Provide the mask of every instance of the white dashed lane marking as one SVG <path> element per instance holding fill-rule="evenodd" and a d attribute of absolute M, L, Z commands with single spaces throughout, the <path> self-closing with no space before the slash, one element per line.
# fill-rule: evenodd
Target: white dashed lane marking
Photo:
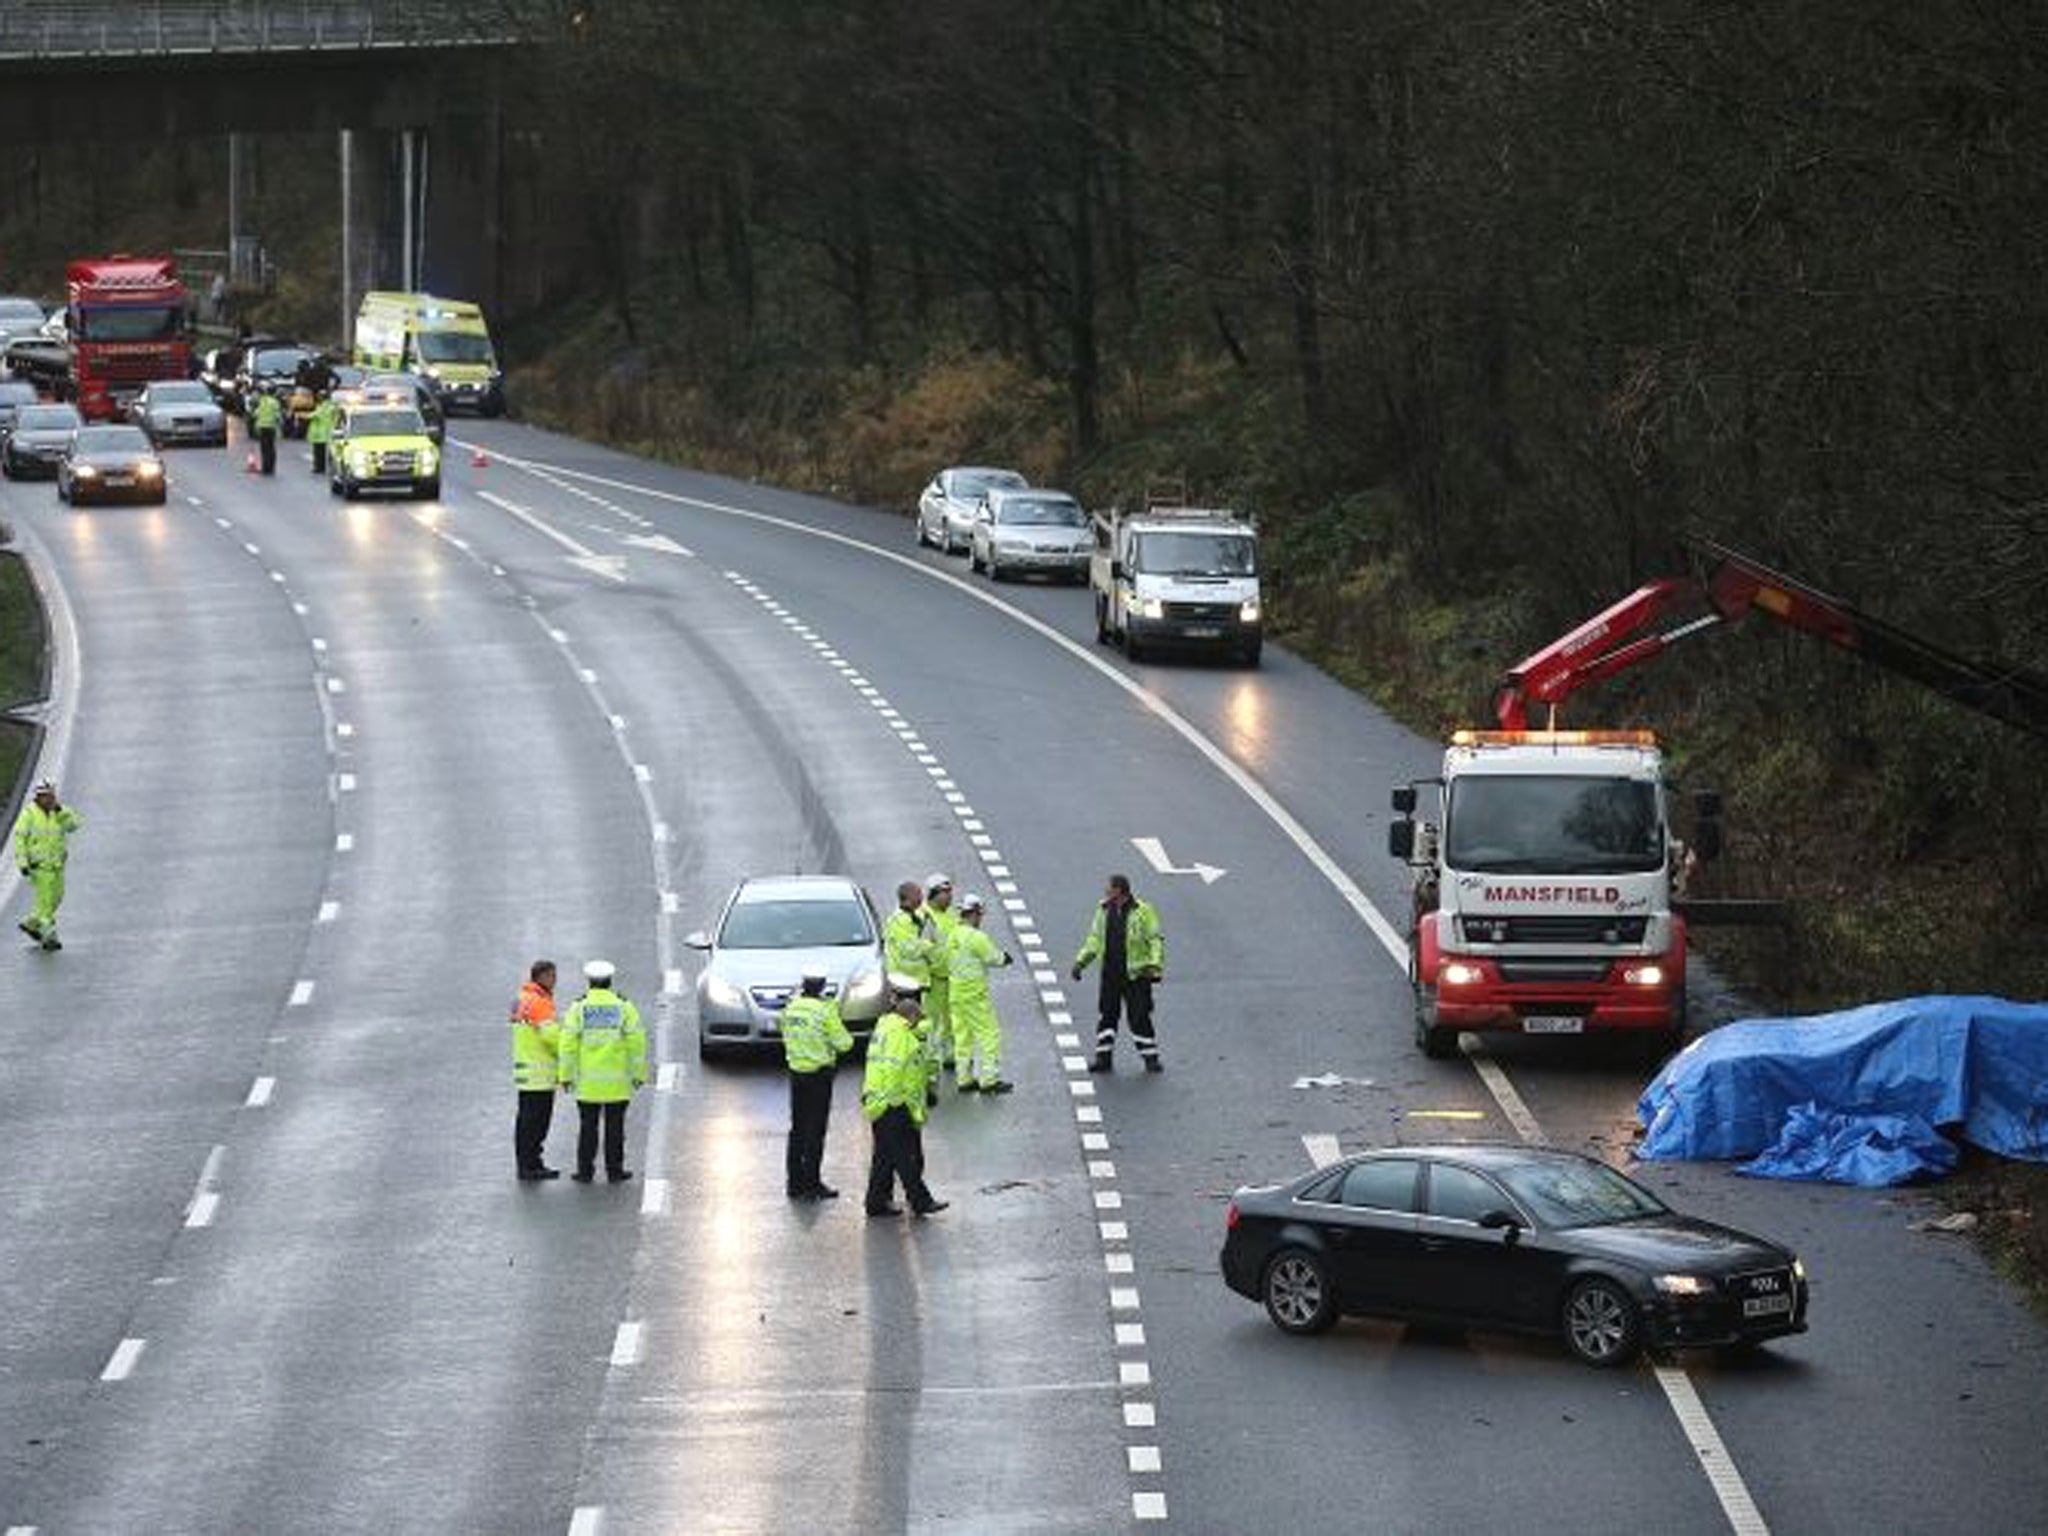
<path fill-rule="evenodd" d="M 99 1376 L 102 1381 L 115 1382 L 126 1380 L 132 1375 L 146 1347 L 146 1339 L 129 1337 L 120 1340 Z"/>
<path fill-rule="evenodd" d="M 277 1079 L 273 1076 L 259 1076 L 253 1082 L 245 1100 L 245 1107 L 265 1107 L 272 1101 Z"/>

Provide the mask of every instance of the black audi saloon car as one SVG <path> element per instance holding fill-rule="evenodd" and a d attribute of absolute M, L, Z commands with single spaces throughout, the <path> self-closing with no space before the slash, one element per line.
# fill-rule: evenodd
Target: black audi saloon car
<path fill-rule="evenodd" d="M 143 431 L 136 426 L 111 424 L 80 427 L 58 467 L 58 497 L 76 507 L 89 503 L 132 502 L 161 505 L 167 501 L 167 488 L 163 462 Z"/>
<path fill-rule="evenodd" d="M 1642 1348 L 1745 1348 L 1806 1329 L 1808 1287 L 1802 1262 L 1778 1244 L 1673 1211 L 1654 1194 L 1602 1162 L 1570 1153 L 1521 1146 L 1449 1145 L 1390 1148 L 1357 1155 L 1280 1185 L 1239 1190 L 1229 1206 L 1221 1265 L 1230 1289 L 1263 1303 L 1272 1321 L 1289 1334 L 1322 1332 L 1350 1313 L 1558 1336 L 1582 1362 L 1600 1367 L 1622 1364 Z"/>

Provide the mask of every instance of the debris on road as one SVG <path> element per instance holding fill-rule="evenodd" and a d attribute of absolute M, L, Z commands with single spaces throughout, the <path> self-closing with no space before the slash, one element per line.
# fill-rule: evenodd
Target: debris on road
<path fill-rule="evenodd" d="M 1979 1225 L 1979 1218 L 1974 1212 L 1960 1211 L 1942 1217 L 1925 1219 L 1910 1224 L 1909 1230 L 1950 1234 L 1960 1234 L 1974 1232 Z"/>
<path fill-rule="evenodd" d="M 1293 1081 L 1292 1087 L 1297 1090 L 1320 1088 L 1334 1088 L 1343 1086 L 1376 1087 L 1375 1080 L 1346 1077 L 1332 1072 L 1326 1071 L 1318 1075 L 1299 1077 Z"/>

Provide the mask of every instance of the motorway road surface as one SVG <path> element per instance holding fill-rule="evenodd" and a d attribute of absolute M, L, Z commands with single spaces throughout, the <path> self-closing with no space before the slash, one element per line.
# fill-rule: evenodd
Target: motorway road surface
<path fill-rule="evenodd" d="M 0 485 L 0 505 L 66 595 L 78 666 L 60 663 L 64 798 L 82 810 L 60 956 L 21 947 L 0 973 L 10 1135 L 0 1208 L 0 1530 L 103 1531 L 614 1531 L 1595 1530 L 1970 1531 L 2038 1528 L 2048 1497 L 2037 1412 L 2048 1391 L 2048 1333 L 1967 1246 L 1907 1230 L 1916 1205 L 1863 1192 L 1746 1182 L 1705 1166 L 1646 1170 L 1686 1207 L 1794 1242 L 1815 1276 L 1814 1331 L 1751 1360 L 1595 1374 L 1544 1343 L 1353 1322 L 1321 1340 L 1286 1339 L 1215 1274 L 1227 1192 L 1374 1142 L 1523 1135 L 1617 1155 L 1646 1062 L 1574 1041 L 1511 1042 L 1484 1061 L 1427 1062 L 1409 1045 L 1404 974 L 1368 917 L 1401 911 L 1401 875 L 1382 854 L 1387 783 L 1432 768 L 1435 750 L 1282 649 L 1256 674 L 1202 664 L 1130 666 L 1094 645 L 1085 593 L 968 580 L 962 562 L 914 550 L 905 520 L 659 466 L 512 424 L 458 424 L 492 462 L 451 450 L 441 503 L 334 502 L 292 445 L 274 482 L 242 474 L 240 450 L 175 454 L 169 508 L 64 510 L 43 486 Z M 785 1089 L 776 1069 L 698 1065 L 683 936 L 743 873 L 844 869 L 878 895 L 935 867 L 991 897 L 1017 966 L 997 982 L 1015 1096 L 942 1103 L 928 1137 L 933 1183 L 954 1208 L 930 1223 L 864 1222 L 856 1199 L 793 1209 L 780 1196 Z M 514 1183 L 504 1013 L 528 960 L 603 953 L 642 1003 L 663 1077 L 632 1109 L 628 1186 Z M 1083 1074 L 1093 993 L 1065 973 L 1108 869 L 1127 868 L 1162 910 L 1172 954 L 1160 1005 L 1167 1074 Z M 853 1196 L 866 1145 L 852 1073 L 842 1074 L 826 1176 Z M 1152 872 L 1132 838 L 1228 871 L 1217 881 Z M 566 1108 L 551 1157 L 571 1158 Z"/>

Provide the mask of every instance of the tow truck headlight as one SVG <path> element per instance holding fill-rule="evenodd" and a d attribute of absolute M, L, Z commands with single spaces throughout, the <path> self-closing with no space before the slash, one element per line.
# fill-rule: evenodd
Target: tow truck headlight
<path fill-rule="evenodd" d="M 1241 622 L 1250 623 L 1258 622 L 1261 617 L 1261 607 L 1258 599 L 1254 598 L 1245 601 L 1241 604 L 1239 615 Z"/>
<path fill-rule="evenodd" d="M 1655 987 L 1663 985 L 1665 978 L 1665 973 L 1661 965 L 1650 964 L 1624 968 L 1623 979 L 1627 984 L 1648 987 Z"/>
<path fill-rule="evenodd" d="M 1478 965 L 1462 961 L 1452 961 L 1443 965 L 1440 971 L 1439 980 L 1441 985 L 1455 987 L 1476 985 L 1484 980 L 1484 969 Z"/>
<path fill-rule="evenodd" d="M 1661 1293 L 1668 1296 L 1685 1297 L 1698 1297 L 1712 1294 L 1713 1282 L 1705 1277 L 1686 1274 L 1666 1274 L 1653 1277 L 1653 1285 Z"/>
<path fill-rule="evenodd" d="M 705 978 L 705 1000 L 715 1007 L 727 1009 L 743 1008 L 746 1002 L 745 994 L 736 986 L 716 975 Z"/>
<path fill-rule="evenodd" d="M 1139 616 L 1149 619 L 1158 619 L 1164 617 L 1164 603 L 1159 597 L 1141 597 L 1136 600 L 1135 609 Z"/>

